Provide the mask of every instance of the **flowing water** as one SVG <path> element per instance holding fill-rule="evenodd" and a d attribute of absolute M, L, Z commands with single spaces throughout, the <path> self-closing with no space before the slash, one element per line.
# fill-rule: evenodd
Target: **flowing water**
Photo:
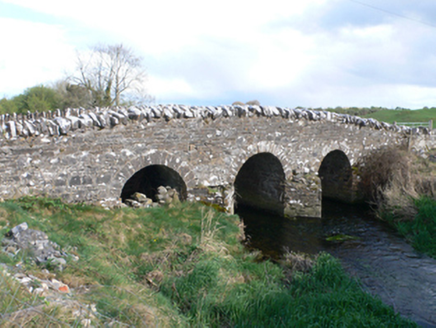
<path fill-rule="evenodd" d="M 244 221 L 248 246 L 262 250 L 265 255 L 277 258 L 286 250 L 315 254 L 321 251 L 327 252 L 339 259 L 347 272 L 360 280 L 367 291 L 379 297 L 403 316 L 410 318 L 423 327 L 436 327 L 436 260 L 417 252 L 390 228 L 383 223 L 375 219 L 368 208 L 352 206 L 330 202 L 323 202 L 323 212 L 322 219 L 316 218 L 306 218 L 288 219 L 248 209 L 240 208 L 237 212 Z"/>

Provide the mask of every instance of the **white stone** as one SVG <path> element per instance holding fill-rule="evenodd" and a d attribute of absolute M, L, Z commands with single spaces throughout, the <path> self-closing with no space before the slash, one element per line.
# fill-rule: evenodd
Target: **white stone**
<path fill-rule="evenodd" d="M 27 230 L 28 228 L 28 224 L 25 222 L 24 222 L 19 225 L 18 225 L 11 229 L 11 231 L 14 235 L 23 231 Z"/>

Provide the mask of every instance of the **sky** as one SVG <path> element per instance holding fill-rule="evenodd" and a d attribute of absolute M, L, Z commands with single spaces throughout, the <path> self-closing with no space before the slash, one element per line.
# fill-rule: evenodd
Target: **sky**
<path fill-rule="evenodd" d="M 249 0 L 202 1 L 198 0 L 121 1 L 79 0 L 72 1 L 46 0 L 0 0 L 0 97 L 12 97 L 35 85 L 50 85 L 75 71 L 77 52 L 82 52 L 97 44 L 122 44 L 141 56 L 148 75 L 146 86 L 157 104 L 224 105 L 239 101 L 257 100 L 263 105 L 290 107 L 367 107 L 371 106 L 417 108 L 436 106 L 436 0 Z"/>

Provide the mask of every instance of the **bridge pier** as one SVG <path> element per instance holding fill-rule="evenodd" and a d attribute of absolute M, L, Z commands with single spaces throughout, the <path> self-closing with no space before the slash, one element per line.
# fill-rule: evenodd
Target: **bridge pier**
<path fill-rule="evenodd" d="M 321 217 L 322 207 L 322 196 L 321 181 L 317 175 L 313 173 L 308 174 L 295 174 L 285 182 L 285 206 L 284 215 L 287 217 Z"/>

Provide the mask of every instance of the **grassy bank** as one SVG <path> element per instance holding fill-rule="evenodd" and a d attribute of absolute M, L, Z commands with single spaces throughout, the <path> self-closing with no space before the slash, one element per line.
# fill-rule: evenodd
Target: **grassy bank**
<path fill-rule="evenodd" d="M 421 157 L 414 153 L 403 148 L 390 147 L 376 150 L 361 159 L 361 165 L 356 168 L 361 178 L 360 185 L 367 198 L 372 200 L 376 206 L 376 212 L 380 218 L 387 221 L 393 226 L 418 250 L 436 258 L 436 163 Z M 436 154 L 435 149 L 427 155 Z"/>
<path fill-rule="evenodd" d="M 200 204 L 186 203 L 174 207 L 146 209 L 119 209 L 108 211 L 97 207 L 65 204 L 57 200 L 25 198 L 0 203 L 0 221 L 1 237 L 12 227 L 26 221 L 31 229 L 42 230 L 68 253 L 79 257 L 78 262 L 68 257 L 65 269 L 60 271 L 49 264 L 39 265 L 30 260 L 29 254 L 20 252 L 13 258 L 0 252 L 0 262 L 8 265 L 10 273 L 16 270 L 39 277 L 50 275 L 70 286 L 71 293 L 58 301 L 31 294 L 5 273 L 0 274 L 0 325 L 5 327 L 22 326 L 85 326 L 90 323 L 95 326 L 104 326 L 114 322 L 114 326 L 205 327 L 410 327 L 415 325 L 401 318 L 379 300 L 362 291 L 358 283 L 346 276 L 339 263 L 329 255 L 321 254 L 317 259 L 309 259 L 291 253 L 279 263 L 261 260 L 260 254 L 247 252 L 241 244 L 241 230 L 238 216 L 228 216 Z M 91 314 L 78 316 L 77 305 L 82 309 L 94 308 Z"/>
<path fill-rule="evenodd" d="M 411 243 L 413 247 L 419 251 L 427 254 L 436 259 L 436 200 L 427 196 L 422 196 L 416 199 L 411 199 L 416 209 L 416 215 L 409 217 L 400 217 L 391 212 L 387 212 L 381 213 L 382 218 L 383 218 L 392 224 L 398 231 L 402 235 Z"/>

